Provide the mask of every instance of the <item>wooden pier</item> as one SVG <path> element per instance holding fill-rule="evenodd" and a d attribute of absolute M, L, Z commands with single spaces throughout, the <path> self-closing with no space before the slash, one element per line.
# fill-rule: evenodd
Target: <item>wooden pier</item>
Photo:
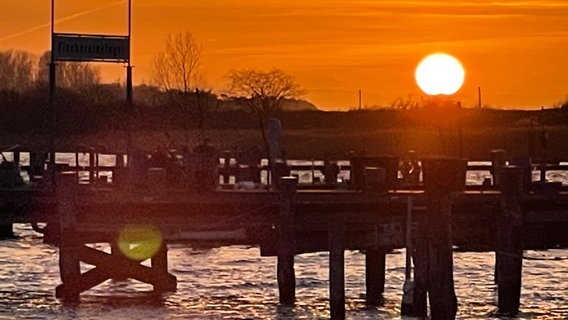
<path fill-rule="evenodd" d="M 527 168 L 505 165 L 497 155 L 491 167 L 494 177 L 492 185 L 465 188 L 466 161 L 456 159 L 436 158 L 422 159 L 423 185 L 403 187 L 398 181 L 398 162 L 385 158 L 363 159 L 351 168 L 355 183 L 348 189 L 300 185 L 296 177 L 279 177 L 278 188 L 247 190 L 226 189 L 226 185 L 207 190 L 168 187 L 162 171 L 156 170 L 153 182 L 140 189 L 119 178 L 125 169 L 120 162 L 113 168 L 79 168 L 83 170 L 114 170 L 113 182 L 99 183 L 94 173 L 92 183 L 82 184 L 77 177 L 78 168 L 65 167 L 55 173 L 53 181 L 42 181 L 29 185 L 4 184 L 0 189 L 0 224 L 31 223 L 43 234 L 45 241 L 59 247 L 61 283 L 56 289 L 56 297 L 76 301 L 82 292 L 112 278 L 132 278 L 153 285 L 155 292 L 174 291 L 177 279 L 168 272 L 167 250 L 169 244 L 179 243 L 220 245 L 241 244 L 258 245 L 263 256 L 277 256 L 277 277 L 281 304 L 293 304 L 296 299 L 295 288 L 294 256 L 304 252 L 329 251 L 330 308 L 333 320 L 345 318 L 344 269 L 344 250 L 360 250 L 366 253 L 366 297 L 369 305 L 379 305 L 384 290 L 386 253 L 397 248 L 407 248 L 413 257 L 413 294 L 402 311 L 408 315 L 425 316 L 429 313 L 434 319 L 454 319 L 458 307 L 453 285 L 453 250 L 496 251 L 496 277 L 499 293 L 498 308 L 504 315 L 518 312 L 523 250 L 568 246 L 568 193 L 557 185 L 526 184 Z M 237 165 L 219 167 L 221 176 L 234 176 Z M 97 243 L 108 243 L 112 250 L 106 253 L 93 247 Z M 81 262 L 96 267 L 84 273 L 79 268 Z M 152 261 L 149 267 L 140 263 L 146 260 Z"/>

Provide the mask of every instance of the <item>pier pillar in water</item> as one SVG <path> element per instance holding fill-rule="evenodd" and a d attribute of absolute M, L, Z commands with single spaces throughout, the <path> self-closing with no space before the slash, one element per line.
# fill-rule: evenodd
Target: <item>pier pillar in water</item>
<path fill-rule="evenodd" d="M 59 260 L 60 276 L 64 285 L 57 287 L 56 292 L 56 297 L 71 300 L 78 300 L 81 291 L 80 286 L 81 280 L 80 261 L 77 256 L 81 244 L 77 242 L 75 227 L 77 210 L 75 205 L 77 196 L 77 188 L 76 175 L 73 173 L 61 173 L 56 176 L 56 184 L 57 210 L 59 217 L 60 237 L 59 248 Z"/>
<path fill-rule="evenodd" d="M 344 216 L 337 214 L 332 217 L 329 222 L 328 232 L 329 248 L 329 262 L 330 304 L 330 309 L 331 319 L 345 319 L 345 276 L 344 261 L 345 239 L 345 225 Z"/>
<path fill-rule="evenodd" d="M 279 292 L 279 300 L 281 304 L 292 305 L 295 301 L 295 281 L 294 258 L 296 252 L 295 233 L 295 223 L 294 214 L 292 207 L 296 193 L 297 177 L 282 177 L 280 180 L 280 198 L 281 203 L 279 217 L 278 238 L 277 276 Z"/>
<path fill-rule="evenodd" d="M 13 226 L 10 222 L 9 224 L 1 224 L 0 227 L 0 239 L 13 238 L 14 236 L 13 230 Z"/>
<path fill-rule="evenodd" d="M 374 306 L 380 305 L 382 301 L 382 294 L 384 293 L 385 277 L 386 251 L 379 248 L 372 248 L 367 250 L 365 255 L 366 271 L 366 299 L 367 305 Z"/>
<path fill-rule="evenodd" d="M 426 217 L 423 216 L 419 218 L 414 218 L 414 220 L 417 224 L 414 247 L 413 249 L 414 275 L 414 288 L 412 306 L 406 315 L 421 318 L 426 318 L 428 313 L 427 294 L 428 289 L 429 257 L 429 247 L 427 237 L 427 230 L 428 226 L 426 222 Z"/>
<path fill-rule="evenodd" d="M 168 280 L 169 273 L 168 272 L 167 244 L 164 242 L 161 246 L 157 253 L 151 258 L 151 266 L 159 276 L 155 278 L 162 280 L 163 278 L 167 281 L 157 281 L 153 284 L 154 286 L 154 291 L 159 293 L 171 291 L 176 291 L 176 284 Z"/>
<path fill-rule="evenodd" d="M 444 158 L 432 158 L 422 160 L 426 201 L 426 237 L 428 245 L 428 275 L 427 288 L 430 306 L 431 319 L 455 319 L 457 311 L 457 298 L 455 292 L 453 274 L 453 254 L 451 232 L 452 193 L 465 189 L 466 161 L 460 159 Z"/>
<path fill-rule="evenodd" d="M 520 302 L 523 251 L 521 242 L 523 222 L 521 206 L 521 200 L 523 192 L 525 168 L 517 166 L 507 166 L 502 168 L 501 177 L 502 182 L 501 189 L 501 208 L 497 223 L 498 227 L 496 259 L 496 273 L 498 292 L 498 309 L 500 313 L 513 316 L 518 313 Z"/>

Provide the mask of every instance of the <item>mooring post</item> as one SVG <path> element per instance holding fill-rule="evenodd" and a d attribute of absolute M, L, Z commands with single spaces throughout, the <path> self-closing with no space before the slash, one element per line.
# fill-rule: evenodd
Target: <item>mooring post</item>
<path fill-rule="evenodd" d="M 493 178 L 492 185 L 495 187 L 499 187 L 501 184 L 501 180 L 500 182 L 501 176 L 501 167 L 505 166 L 506 162 L 506 154 L 504 150 L 492 150 L 491 153 L 491 159 L 492 165 L 491 170 L 492 180 Z"/>
<path fill-rule="evenodd" d="M 81 280 L 80 261 L 77 256 L 81 245 L 76 236 L 75 228 L 77 209 L 75 205 L 77 196 L 77 191 L 76 175 L 73 173 L 61 173 L 56 176 L 56 187 L 57 209 L 59 217 L 60 234 L 59 251 L 59 260 L 60 276 L 62 281 L 65 286 L 58 287 L 56 291 L 56 297 L 71 300 L 77 300 L 81 291 L 77 289 Z"/>
<path fill-rule="evenodd" d="M 292 305 L 295 301 L 295 281 L 294 258 L 296 252 L 295 233 L 295 223 L 294 214 L 292 207 L 295 198 L 297 181 L 297 177 L 282 177 L 280 180 L 280 198 L 281 202 L 279 215 L 278 240 L 277 276 L 279 292 L 279 300 L 281 304 Z"/>
<path fill-rule="evenodd" d="M 405 225 L 406 229 L 405 244 L 406 244 L 405 263 L 405 281 L 403 285 L 403 295 L 401 305 L 401 315 L 408 315 L 413 312 L 414 294 L 414 279 L 412 279 L 412 258 L 414 249 L 413 248 L 412 237 L 413 239 L 412 228 L 412 213 L 414 208 L 412 196 L 407 196 L 407 210 L 406 221 Z"/>
<path fill-rule="evenodd" d="M 516 166 L 507 166 L 502 168 L 501 177 L 502 182 L 501 193 L 501 209 L 498 218 L 498 227 L 496 259 L 496 267 L 498 294 L 498 309 L 500 313 L 508 315 L 515 315 L 519 311 L 521 287 L 523 251 L 521 238 L 523 222 L 521 206 L 521 200 L 523 192 L 524 174 L 525 168 Z"/>
<path fill-rule="evenodd" d="M 501 188 L 501 168 L 506 165 L 506 155 L 504 150 L 497 149 L 499 150 L 491 150 L 491 158 L 492 164 L 491 173 L 493 181 L 492 186 L 495 188 Z M 495 258 L 494 281 L 496 284 L 498 280 L 498 265 L 499 263 L 497 255 Z"/>
<path fill-rule="evenodd" d="M 423 216 L 419 218 L 414 217 L 414 220 L 417 224 L 416 234 L 414 238 L 415 240 L 413 247 L 414 277 L 414 288 L 412 305 L 407 315 L 420 318 L 426 318 L 428 313 L 427 295 L 428 287 L 429 265 L 429 247 L 427 234 L 428 226 L 426 222 L 426 217 Z"/>
<path fill-rule="evenodd" d="M 337 214 L 330 219 L 328 230 L 329 248 L 329 261 L 330 303 L 330 309 L 331 319 L 345 319 L 345 278 L 344 261 L 345 239 L 345 223 L 344 216 Z"/>
<path fill-rule="evenodd" d="M 368 248 L 365 255 L 366 271 L 366 303 L 370 306 L 379 306 L 382 302 L 382 294 L 384 293 L 385 279 L 385 274 L 386 254 L 385 250 L 381 250 L 380 248 Z"/>
<path fill-rule="evenodd" d="M 466 162 L 460 159 L 442 158 L 423 159 L 423 171 L 427 205 L 426 211 L 428 247 L 428 293 L 430 305 L 431 319 L 455 319 L 457 311 L 457 299 L 454 288 L 453 269 L 453 257 L 451 233 L 451 221 L 452 193 L 464 189 L 465 183 Z"/>

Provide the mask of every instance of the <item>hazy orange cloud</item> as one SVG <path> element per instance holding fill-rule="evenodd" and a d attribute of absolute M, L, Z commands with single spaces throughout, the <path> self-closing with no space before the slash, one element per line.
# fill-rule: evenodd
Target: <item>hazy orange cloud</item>
<path fill-rule="evenodd" d="M 343 109 L 356 107 L 360 88 L 363 92 L 363 104 L 387 106 L 399 97 L 421 94 L 414 80 L 414 69 L 422 57 L 434 51 L 442 51 L 455 55 L 464 65 L 467 74 L 464 86 L 455 96 L 466 106 L 477 105 L 477 87 L 482 87 L 483 103 L 496 107 L 517 108 L 539 108 L 564 100 L 568 94 L 568 66 L 563 62 L 568 53 L 568 3 L 561 1 L 436 1 L 292 0 L 242 1 L 214 0 L 201 2 L 170 0 L 133 0 L 132 60 L 135 66 L 135 82 L 151 81 L 149 66 L 152 56 L 159 51 L 167 33 L 189 30 L 203 46 L 203 70 L 208 86 L 220 92 L 225 84 L 224 76 L 230 69 L 241 68 L 267 69 L 278 68 L 294 75 L 307 91 L 306 98 L 323 109 Z M 49 4 L 42 0 L 1 0 L 0 5 L 0 50 L 15 48 L 40 53 L 49 48 Z M 56 30 L 64 32 L 125 34 L 126 30 L 126 1 L 70 0 L 56 0 Z M 120 65 L 103 68 L 107 81 L 123 80 L 124 69 Z"/>

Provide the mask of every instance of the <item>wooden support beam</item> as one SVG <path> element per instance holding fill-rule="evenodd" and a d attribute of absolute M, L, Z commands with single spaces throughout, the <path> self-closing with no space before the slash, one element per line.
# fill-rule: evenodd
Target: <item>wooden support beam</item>
<path fill-rule="evenodd" d="M 340 215 L 330 220 L 329 227 L 329 271 L 330 293 L 330 307 L 331 319 L 345 319 L 345 278 L 344 261 L 345 239 L 345 224 Z"/>
<path fill-rule="evenodd" d="M 279 300 L 281 304 L 290 305 L 294 304 L 295 300 L 295 281 L 294 258 L 296 252 L 295 233 L 295 223 L 294 214 L 292 207 L 296 192 L 297 178 L 293 177 L 282 177 L 280 180 L 280 199 L 281 203 L 280 207 L 278 231 L 278 247 L 277 270 L 277 276 L 279 292 Z"/>
<path fill-rule="evenodd" d="M 386 255 L 385 251 L 377 248 L 367 249 L 365 256 L 366 270 L 366 304 L 372 306 L 379 306 L 382 302 L 382 294 L 384 293 L 385 277 L 385 273 Z"/>
<path fill-rule="evenodd" d="M 56 296 L 68 300 L 79 300 L 79 293 L 76 288 L 80 287 L 81 280 L 80 261 L 77 257 L 78 250 L 80 249 L 76 237 L 75 226 L 77 211 L 76 205 L 77 193 L 76 175 L 72 173 L 62 173 L 55 176 L 56 186 L 57 210 L 58 212 L 60 233 L 61 237 L 59 243 L 59 259 L 60 277 L 65 286 L 61 288 L 56 288 Z"/>
<path fill-rule="evenodd" d="M 98 268 L 94 268 L 82 274 L 77 277 L 78 281 L 73 282 L 65 281 L 60 285 L 56 287 L 56 297 L 65 299 L 72 298 L 77 299 L 81 293 L 94 287 L 109 279 L 109 273 Z"/>
<path fill-rule="evenodd" d="M 168 268 L 167 245 L 166 243 L 162 243 L 161 247 L 155 255 L 151 259 L 151 265 L 153 270 L 162 277 L 169 277 Z M 171 284 L 168 282 L 159 282 L 154 285 L 154 291 L 160 292 L 175 291 L 175 283 L 172 291 Z"/>
<path fill-rule="evenodd" d="M 112 241 L 114 242 L 110 243 L 110 251 L 112 256 L 118 256 L 116 257 L 126 258 L 124 255 L 124 254 L 120 249 L 117 242 L 116 241 Z M 113 276 L 113 280 L 118 281 L 123 281 L 128 280 L 126 279 L 128 278 L 124 277 Z"/>
<path fill-rule="evenodd" d="M 73 273 L 73 277 L 62 279 L 64 283 L 56 288 L 56 296 L 61 298 L 78 297 L 80 293 L 100 284 L 105 281 L 114 278 L 132 278 L 147 283 L 152 284 L 156 292 L 175 291 L 177 282 L 176 277 L 164 271 L 160 267 L 156 266 L 149 267 L 142 265 L 137 261 L 132 261 L 121 255 L 113 255 L 84 245 L 65 255 L 69 259 L 73 261 L 82 261 L 96 267 L 82 274 L 78 271 Z M 71 275 L 68 270 L 67 275 Z"/>
<path fill-rule="evenodd" d="M 452 193 L 464 189 L 465 181 L 466 162 L 460 159 L 432 158 L 423 160 L 423 171 L 427 205 L 426 213 L 427 217 L 428 259 L 428 293 L 430 305 L 431 319 L 455 319 L 457 311 L 457 298 L 455 293 L 453 275 L 453 254 L 451 234 L 451 223 Z"/>
<path fill-rule="evenodd" d="M 416 221 L 418 226 L 416 231 L 415 240 L 413 245 L 414 279 L 414 291 L 412 307 L 407 314 L 410 316 L 421 318 L 426 318 L 428 313 L 427 296 L 429 268 L 429 247 L 427 233 L 427 225 L 425 217 L 422 217 Z"/>
<path fill-rule="evenodd" d="M 107 272 L 109 276 L 109 278 L 115 275 L 134 279 L 151 284 L 155 287 L 164 288 L 168 291 L 175 291 L 177 282 L 176 277 L 168 273 L 164 273 L 161 270 L 141 265 L 139 261 L 133 261 L 123 257 L 114 256 L 105 252 L 84 246 L 78 251 L 78 256 L 80 260 L 88 264 L 94 265 L 98 268 Z"/>
<path fill-rule="evenodd" d="M 518 313 L 520 304 L 523 252 L 521 240 L 522 236 L 523 220 L 523 214 L 521 208 L 521 202 L 523 190 L 524 176 L 525 167 L 508 166 L 502 168 L 501 180 L 502 184 L 501 193 L 501 209 L 498 219 L 498 236 L 496 256 L 496 269 L 498 292 L 498 309 L 500 313 L 512 316 Z"/>
<path fill-rule="evenodd" d="M 405 263 L 405 281 L 403 285 L 403 295 L 401 303 L 401 315 L 408 315 L 412 313 L 414 308 L 413 306 L 414 300 L 414 292 L 415 284 L 412 278 L 412 257 L 414 253 L 412 238 L 413 238 L 412 230 L 413 210 L 414 209 L 413 200 L 412 196 L 408 196 L 407 200 L 406 221 L 405 227 L 406 231 L 405 244 L 406 242 Z"/>

